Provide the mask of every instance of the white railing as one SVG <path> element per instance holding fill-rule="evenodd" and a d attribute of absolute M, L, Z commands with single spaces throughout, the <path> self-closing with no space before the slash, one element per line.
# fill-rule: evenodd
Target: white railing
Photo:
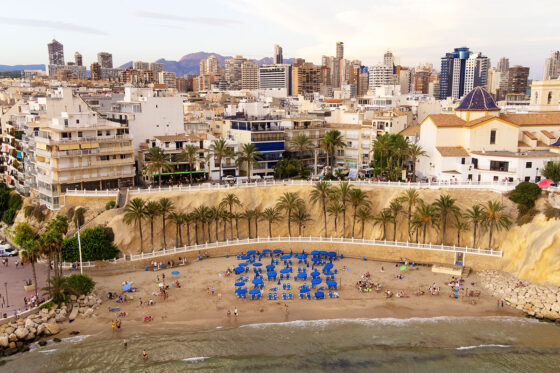
<path fill-rule="evenodd" d="M 96 190 L 79 190 L 76 189 L 72 190 L 67 190 L 66 192 L 66 196 L 107 196 L 116 197 L 118 194 L 118 189 Z"/>
<path fill-rule="evenodd" d="M 126 258 L 126 256 L 124 256 L 124 257 L 116 259 L 112 259 L 106 260 L 104 261 L 109 263 L 114 264 L 125 262 L 131 260 Z M 87 262 L 82 262 L 82 268 L 91 268 L 95 267 L 95 262 L 91 262 L 89 261 Z M 65 262 L 62 263 L 62 268 L 65 269 L 71 269 L 73 264 L 74 266 L 77 262 L 73 263 Z"/>
<path fill-rule="evenodd" d="M 499 192 L 506 192 L 514 189 L 518 182 L 450 182 L 446 181 L 432 182 L 402 182 L 380 181 L 376 182 L 371 180 L 357 181 L 349 181 L 350 184 L 358 186 L 370 186 L 400 188 L 437 189 L 441 189 L 446 188 L 451 189 L 478 189 L 491 190 Z M 137 188 L 128 190 L 130 194 L 154 193 L 174 191 L 189 191 L 227 189 L 263 187 L 267 187 L 281 185 L 287 185 L 310 186 L 316 184 L 316 181 L 302 180 L 278 180 L 274 179 L 269 181 L 258 181 L 231 185 L 227 184 L 216 184 L 206 183 L 193 185 L 159 186 L 143 188 Z M 326 181 L 333 185 L 339 184 L 339 181 Z M 548 188 L 555 190 L 560 190 L 560 188 Z"/>
<path fill-rule="evenodd" d="M 319 237 L 271 237 L 246 239 L 230 240 L 179 247 L 134 255 L 130 255 L 126 261 L 134 261 L 160 257 L 166 255 L 203 250 L 220 247 L 228 247 L 242 245 L 277 242 L 282 243 L 299 242 L 322 243 L 338 243 L 358 245 L 381 246 L 407 248 L 423 250 L 429 250 L 480 255 L 496 257 L 502 257 L 502 251 L 490 250 L 465 247 L 431 244 L 425 244 L 410 242 L 403 242 L 383 240 L 354 239 L 349 238 Z"/>

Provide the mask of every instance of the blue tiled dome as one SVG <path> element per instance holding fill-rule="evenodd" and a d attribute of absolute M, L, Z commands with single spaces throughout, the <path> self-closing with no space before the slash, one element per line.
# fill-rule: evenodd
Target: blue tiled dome
<path fill-rule="evenodd" d="M 494 100 L 490 94 L 484 88 L 480 87 L 476 87 L 466 95 L 461 101 L 459 105 L 455 110 L 476 111 L 490 111 L 501 110 L 497 106 Z"/>

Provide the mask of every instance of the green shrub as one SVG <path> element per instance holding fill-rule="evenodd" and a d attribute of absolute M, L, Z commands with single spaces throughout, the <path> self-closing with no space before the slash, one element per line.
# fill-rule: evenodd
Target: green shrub
<path fill-rule="evenodd" d="M 543 176 L 547 178 L 552 180 L 556 185 L 560 180 L 560 162 L 557 162 L 549 161 L 545 166 L 543 170 L 542 171 Z"/>
<path fill-rule="evenodd" d="M 8 225 L 12 225 L 14 222 L 15 217 L 16 215 L 16 211 L 12 209 L 7 209 L 2 215 L 2 221 Z"/>
<path fill-rule="evenodd" d="M 522 205 L 528 209 L 534 207 L 536 201 L 539 197 L 542 191 L 540 187 L 536 184 L 529 182 L 523 182 L 518 184 L 511 194 L 509 198 L 514 202 L 520 205 Z"/>
<path fill-rule="evenodd" d="M 116 258 L 119 251 L 113 243 L 114 238 L 114 234 L 111 228 L 99 227 L 86 229 L 80 232 L 82 255 L 82 261 L 91 261 L 111 259 Z M 65 239 L 62 246 L 62 252 L 63 260 L 69 262 L 75 262 L 79 261 L 79 251 L 77 235 L 73 236 L 73 237 Z"/>
<path fill-rule="evenodd" d="M 556 219 L 560 218 L 560 209 L 558 209 L 554 207 L 547 201 L 545 207 L 544 215 L 546 216 L 547 220 L 554 219 L 552 218 Z"/>
<path fill-rule="evenodd" d="M 115 207 L 116 206 L 116 202 L 113 200 L 106 202 L 105 209 L 108 210 L 109 210 Z"/>
<path fill-rule="evenodd" d="M 19 194 L 15 193 L 11 193 L 9 198 L 8 205 L 9 208 L 15 210 L 13 211 L 17 211 L 22 208 L 23 203 L 23 199 L 22 198 Z"/>
<path fill-rule="evenodd" d="M 518 219 L 517 224 L 520 226 L 530 223 L 533 219 L 534 217 L 535 216 L 530 213 L 525 213 L 527 214 L 523 215 L 519 218 Z"/>
<path fill-rule="evenodd" d="M 45 303 L 40 306 L 40 309 L 46 309 L 50 310 L 54 305 L 54 303 L 51 299 L 51 301 L 49 301 Z"/>
<path fill-rule="evenodd" d="M 91 278 L 86 275 L 80 274 L 71 274 L 66 280 L 67 284 L 70 288 L 73 291 L 79 295 L 84 295 L 89 293 L 95 286 L 95 282 Z"/>

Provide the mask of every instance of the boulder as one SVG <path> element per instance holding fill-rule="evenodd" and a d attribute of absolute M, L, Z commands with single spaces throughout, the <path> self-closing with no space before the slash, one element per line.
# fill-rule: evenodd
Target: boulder
<path fill-rule="evenodd" d="M 96 302 L 95 298 L 91 297 L 90 297 L 87 302 L 87 305 L 90 307 L 94 306 L 96 303 Z"/>
<path fill-rule="evenodd" d="M 83 294 L 79 296 L 78 300 L 82 301 L 85 300 L 85 294 L 84 296 Z"/>
<path fill-rule="evenodd" d="M 13 342 L 17 341 L 18 337 L 13 333 L 12 333 L 10 334 L 9 335 L 9 341 Z"/>
<path fill-rule="evenodd" d="M 71 295 L 70 298 L 70 299 L 72 302 L 76 302 L 77 298 L 75 295 Z"/>
<path fill-rule="evenodd" d="M 84 307 L 80 307 L 78 310 L 79 313 L 82 314 L 86 311 L 86 308 Z"/>
<path fill-rule="evenodd" d="M 56 322 L 59 323 L 64 322 L 66 319 L 66 315 L 64 315 L 61 313 L 62 314 L 58 314 L 55 319 L 56 319 Z"/>
<path fill-rule="evenodd" d="M 93 308 L 91 308 L 87 309 L 84 313 L 84 316 L 89 317 L 92 315 L 93 315 L 94 311 Z"/>
<path fill-rule="evenodd" d="M 54 335 L 59 333 L 61 329 L 59 325 L 55 323 L 50 323 L 46 325 L 47 330 L 49 331 L 51 335 Z"/>
<path fill-rule="evenodd" d="M 35 339 L 35 334 L 30 332 L 26 337 L 25 340 L 29 341 Z"/>
<path fill-rule="evenodd" d="M 15 349 L 16 347 L 16 343 L 13 341 L 9 343 L 9 348 L 11 349 Z"/>
<path fill-rule="evenodd" d="M 9 326 L 3 331 L 8 334 L 8 335 L 13 333 L 15 330 L 15 328 L 11 326 Z"/>
<path fill-rule="evenodd" d="M 78 314 L 79 309 L 76 307 L 74 307 L 70 313 L 70 314 L 68 318 L 69 321 L 74 321 L 76 318 Z"/>
<path fill-rule="evenodd" d="M 46 328 L 44 324 L 40 324 L 37 328 L 37 330 L 36 334 L 38 335 L 42 335 L 44 332 Z"/>
<path fill-rule="evenodd" d="M 24 323 L 25 328 L 29 329 L 35 327 L 35 323 L 31 318 L 27 318 L 25 321 L 25 325 Z"/>
<path fill-rule="evenodd" d="M 29 330 L 27 328 L 23 327 L 19 327 L 19 328 L 15 330 L 14 334 L 16 335 L 19 340 L 23 339 L 29 334 Z"/>
<path fill-rule="evenodd" d="M 7 334 L 4 334 L 0 335 L 0 347 L 1 347 L 5 348 L 9 346 L 9 339 Z"/>

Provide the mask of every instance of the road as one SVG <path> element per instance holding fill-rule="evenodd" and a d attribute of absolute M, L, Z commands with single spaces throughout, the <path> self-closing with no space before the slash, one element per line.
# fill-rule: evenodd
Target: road
<path fill-rule="evenodd" d="M 22 269 L 20 265 L 16 270 L 15 261 L 21 262 L 20 257 L 0 258 L 0 319 L 5 312 L 9 316 L 13 315 L 13 311 L 24 311 L 25 307 L 23 298 L 33 296 L 34 292 L 26 292 L 24 288 L 25 281 L 31 279 L 33 282 L 32 266 L 26 263 Z M 41 289 L 46 286 L 47 272 L 47 264 L 36 264 L 37 279 L 40 299 L 42 293 Z M 9 263 L 7 267 L 1 264 L 1 259 L 8 259 Z M 7 286 L 8 297 L 6 298 L 6 288 Z M 6 300 L 9 301 L 9 307 L 7 307 Z"/>

